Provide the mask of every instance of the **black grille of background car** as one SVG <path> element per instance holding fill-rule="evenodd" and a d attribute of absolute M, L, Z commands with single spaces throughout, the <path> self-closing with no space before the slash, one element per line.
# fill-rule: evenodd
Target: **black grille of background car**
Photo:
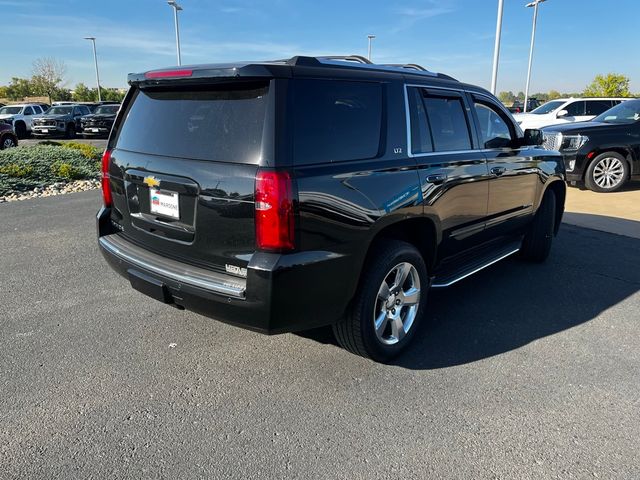
<path fill-rule="evenodd" d="M 111 122 L 105 121 L 85 121 L 84 123 L 83 121 L 83 126 L 88 127 L 106 127 L 110 126 Z"/>
<path fill-rule="evenodd" d="M 36 120 L 35 122 L 34 120 L 34 125 L 39 126 L 57 127 L 57 122 L 54 120 Z"/>

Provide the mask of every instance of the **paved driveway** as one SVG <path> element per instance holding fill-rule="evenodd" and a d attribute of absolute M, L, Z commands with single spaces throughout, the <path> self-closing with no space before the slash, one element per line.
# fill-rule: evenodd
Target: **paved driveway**
<path fill-rule="evenodd" d="M 96 248 L 93 217 L 100 201 L 96 191 L 0 205 L 0 466 L 0 478 L 256 478 L 351 479 L 606 478 L 640 478 L 640 240 L 565 225 L 547 264 L 538 266 L 510 259 L 431 297 L 431 324 L 410 350 L 393 365 L 381 365 L 349 354 L 334 345 L 326 330 L 267 337 L 161 305 L 133 291 L 124 280 L 107 269 Z"/>

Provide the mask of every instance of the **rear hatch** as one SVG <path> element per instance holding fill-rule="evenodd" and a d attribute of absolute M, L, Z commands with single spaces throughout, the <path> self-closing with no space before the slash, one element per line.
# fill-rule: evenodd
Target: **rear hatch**
<path fill-rule="evenodd" d="M 269 81 L 236 81 L 204 85 L 159 85 L 133 87 L 110 142 L 111 156 L 109 171 L 113 201 L 112 220 L 127 239 L 155 253 L 214 270 L 241 275 L 255 249 L 254 204 L 255 178 L 262 152 L 263 137 L 269 91 Z"/>

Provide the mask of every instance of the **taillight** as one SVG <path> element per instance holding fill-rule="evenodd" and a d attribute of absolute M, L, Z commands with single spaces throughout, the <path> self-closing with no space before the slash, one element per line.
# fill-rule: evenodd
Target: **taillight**
<path fill-rule="evenodd" d="M 105 207 L 110 207 L 112 204 L 112 198 L 110 185 L 109 180 L 109 164 L 111 156 L 111 151 L 107 149 L 104 153 L 102 157 L 101 170 L 101 181 L 103 200 Z"/>
<path fill-rule="evenodd" d="M 255 193 L 255 213 L 256 241 L 258 249 L 271 250 L 290 250 L 294 248 L 294 214 L 292 186 L 292 181 L 288 172 L 282 171 L 258 171 L 256 178 Z"/>

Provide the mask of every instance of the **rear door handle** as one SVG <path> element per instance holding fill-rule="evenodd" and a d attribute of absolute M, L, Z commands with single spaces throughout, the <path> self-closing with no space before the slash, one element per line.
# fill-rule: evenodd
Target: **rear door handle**
<path fill-rule="evenodd" d="M 506 172 L 506 168 L 504 167 L 492 167 L 490 171 L 492 175 L 496 176 L 500 176 Z"/>
<path fill-rule="evenodd" d="M 434 184 L 443 182 L 446 179 L 446 175 L 442 174 L 431 174 L 433 175 L 428 175 L 426 178 L 427 182 L 430 183 Z"/>

